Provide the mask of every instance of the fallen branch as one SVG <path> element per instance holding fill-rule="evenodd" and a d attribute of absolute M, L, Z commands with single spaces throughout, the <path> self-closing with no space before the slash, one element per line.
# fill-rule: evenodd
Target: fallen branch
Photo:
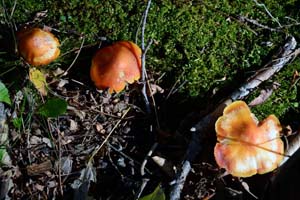
<path fill-rule="evenodd" d="M 144 99 L 146 107 L 147 113 L 151 113 L 150 104 L 147 95 L 146 90 L 147 86 L 146 88 L 147 81 L 145 80 L 148 78 L 147 76 L 145 64 L 146 60 L 146 54 L 149 49 L 151 44 L 152 44 L 152 40 L 150 40 L 148 45 L 146 47 L 145 44 L 145 36 L 144 38 L 145 33 L 146 23 L 148 14 L 151 4 L 151 0 L 148 0 L 147 6 L 143 15 L 142 25 L 141 36 L 141 44 L 142 54 L 141 58 L 142 72 L 141 81 L 143 85 L 142 90 L 142 92 Z"/>
<path fill-rule="evenodd" d="M 204 134 L 208 130 L 213 126 L 218 117 L 222 114 L 223 110 L 227 105 L 233 101 L 237 100 L 242 99 L 248 95 L 255 89 L 263 82 L 271 78 L 274 74 L 280 70 L 287 64 L 293 60 L 299 53 L 300 49 L 296 49 L 297 42 L 294 37 L 290 37 L 285 44 L 280 50 L 276 56 L 276 59 L 272 60 L 254 75 L 251 77 L 243 84 L 229 96 L 229 98 L 223 101 L 219 104 L 215 110 L 208 114 L 199 121 L 195 126 L 191 128 L 192 136 L 186 154 L 185 158 L 182 164 L 181 169 L 173 182 L 172 188 L 170 194 L 170 200 L 176 200 L 180 199 L 181 192 L 183 188 L 186 179 L 191 169 L 191 163 L 200 152 L 201 150 L 201 145 Z"/>

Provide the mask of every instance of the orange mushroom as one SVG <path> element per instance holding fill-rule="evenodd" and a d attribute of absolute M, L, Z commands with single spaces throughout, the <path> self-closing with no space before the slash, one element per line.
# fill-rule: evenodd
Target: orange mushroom
<path fill-rule="evenodd" d="M 217 133 L 217 143 L 214 149 L 214 155 L 217 163 L 221 168 L 225 168 L 227 172 L 237 177 L 249 177 L 255 174 L 263 174 L 271 171 L 278 167 L 283 158 L 284 147 L 280 136 L 281 126 L 279 120 L 273 115 L 271 115 L 261 122 L 258 122 L 254 115 L 253 115 L 245 102 L 241 101 L 236 101 L 224 108 L 223 116 L 219 117 L 215 125 L 215 129 Z"/>
<path fill-rule="evenodd" d="M 95 85 L 99 89 L 104 89 L 109 88 L 109 92 L 111 93 L 115 91 L 117 93 L 121 91 L 125 88 L 126 83 L 132 83 L 140 78 L 141 74 L 141 49 L 137 45 L 132 42 L 128 41 L 120 41 L 111 45 L 98 50 L 92 60 L 92 66 L 91 64 L 90 74 L 91 78 Z"/>
<path fill-rule="evenodd" d="M 60 53 L 59 46 L 60 44 L 58 39 L 51 33 L 47 31 L 45 31 L 39 28 L 33 28 L 29 29 L 24 29 L 17 33 L 18 44 L 18 48 L 19 52 L 24 59 L 30 64 L 34 66 L 36 66 L 47 65 L 58 57 Z"/>

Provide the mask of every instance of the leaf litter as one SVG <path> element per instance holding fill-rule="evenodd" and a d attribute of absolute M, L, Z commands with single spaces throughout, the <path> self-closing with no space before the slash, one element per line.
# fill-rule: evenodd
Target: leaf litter
<path fill-rule="evenodd" d="M 10 131 L 17 135 L 11 147 L 12 165 L 12 180 L 13 184 L 10 188 L 9 192 L 9 196 L 14 199 L 25 198 L 38 198 L 47 199 L 74 196 L 78 193 L 89 195 L 88 191 L 93 191 L 97 183 L 98 177 L 101 179 L 101 174 L 108 174 L 113 170 L 118 170 L 123 182 L 130 176 L 132 180 L 128 184 L 137 186 L 133 180 L 138 181 L 138 173 L 131 173 L 139 169 L 138 161 L 130 157 L 135 153 L 133 141 L 136 140 L 131 128 L 134 118 L 142 116 L 137 106 L 132 106 L 130 97 L 126 92 L 118 95 L 111 95 L 105 91 L 87 90 L 84 87 L 71 90 L 70 82 L 58 86 L 55 92 L 61 99 L 65 99 L 67 104 L 65 112 L 53 113 L 56 108 L 46 102 L 41 108 L 36 107 L 37 111 L 44 116 L 48 116 L 51 118 L 45 118 L 34 114 L 25 109 L 22 114 L 20 108 L 23 103 L 24 99 L 15 98 L 13 104 L 18 107 L 14 112 L 19 116 L 32 115 L 29 124 L 24 123 L 25 117 L 23 117 L 23 123 L 20 130 L 10 125 Z M 87 162 L 95 150 L 105 139 L 112 130 L 112 135 L 92 159 L 91 162 Z M 130 173 L 126 174 L 123 169 L 130 165 Z M 132 191 L 126 191 L 124 195 L 127 196 L 133 195 Z M 18 96 L 26 96 L 23 91 L 19 91 Z M 130 112 L 122 119 L 122 117 L 129 108 Z M 66 191 L 74 191 L 68 195 Z M 49 113 L 48 106 L 52 112 Z M 106 194 L 108 198 L 111 194 Z M 109 189 L 106 187 L 101 190 Z M 54 87 L 55 83 L 50 86 Z M 25 183 L 26 187 L 22 187 Z"/>

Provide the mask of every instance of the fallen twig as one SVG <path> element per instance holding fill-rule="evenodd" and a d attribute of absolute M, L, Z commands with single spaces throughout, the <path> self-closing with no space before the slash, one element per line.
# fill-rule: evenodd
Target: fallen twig
<path fill-rule="evenodd" d="M 142 164 L 141 167 L 140 171 L 142 178 L 143 176 L 142 183 L 139 190 L 136 195 L 135 199 L 138 200 L 140 197 L 149 180 L 149 178 L 145 177 L 145 167 L 148 161 L 148 160 L 151 156 L 155 150 L 157 148 L 158 144 L 156 141 L 152 146 L 147 155 L 144 159 Z"/>
<path fill-rule="evenodd" d="M 263 7 L 267 13 L 271 18 L 273 20 L 279 25 L 280 28 L 281 26 L 281 25 L 277 18 L 274 17 L 265 5 L 266 4 L 260 3 L 258 3 L 257 0 L 253 0 L 256 5 L 260 7 Z"/>
<path fill-rule="evenodd" d="M 142 25 L 141 30 L 141 45 L 142 53 L 141 60 L 142 70 L 142 74 L 141 81 L 143 85 L 142 90 L 142 92 L 144 99 L 146 107 L 147 113 L 149 113 L 151 112 L 150 105 L 147 95 L 146 90 L 147 86 L 146 88 L 147 80 L 146 82 L 147 76 L 146 70 L 145 66 L 146 54 L 152 43 L 152 40 L 150 40 L 148 45 L 146 47 L 145 44 L 145 40 L 144 36 L 145 32 L 146 22 L 147 18 L 151 3 L 151 0 L 149 0 L 147 4 L 147 6 L 143 15 Z"/>
<path fill-rule="evenodd" d="M 66 76 L 71 68 L 72 68 L 76 61 L 79 56 L 80 53 L 83 47 L 85 41 L 85 37 L 83 36 L 82 40 L 81 45 L 74 59 L 71 64 L 67 69 L 62 75 L 62 76 Z"/>
<path fill-rule="evenodd" d="M 130 110 L 132 108 L 128 108 L 124 113 L 121 118 L 121 119 L 117 121 L 117 122 L 109 133 L 101 144 L 101 145 L 96 148 L 95 149 L 92 154 L 88 161 L 89 164 L 92 163 L 92 162 L 94 158 L 94 157 L 104 145 L 105 143 L 106 145 L 106 143 L 114 131 L 125 117 Z"/>
<path fill-rule="evenodd" d="M 242 22 L 248 22 L 253 24 L 261 28 L 266 29 L 272 31 L 278 31 L 278 29 L 272 28 L 265 25 L 261 24 L 256 20 L 247 18 L 248 17 L 243 16 L 239 15 L 241 16 L 238 16 L 238 19 Z"/>
<path fill-rule="evenodd" d="M 242 99 L 248 95 L 252 91 L 258 87 L 261 83 L 271 78 L 274 74 L 280 70 L 288 63 L 294 59 L 299 53 L 299 49 L 295 49 L 297 44 L 297 43 L 294 37 L 290 37 L 282 48 L 277 55 L 276 59 L 271 61 L 260 70 L 255 75 L 251 77 L 243 84 L 229 96 L 229 98 L 223 101 L 219 104 L 215 110 L 208 114 L 199 121 L 195 126 L 191 128 L 193 134 L 188 147 L 185 158 L 174 182 L 170 194 L 170 200 L 176 200 L 180 199 L 181 191 L 184 185 L 186 178 L 189 173 L 191 169 L 191 163 L 201 150 L 201 145 L 204 134 L 208 129 L 212 127 L 216 120 L 222 113 L 225 106 L 235 100 Z"/>

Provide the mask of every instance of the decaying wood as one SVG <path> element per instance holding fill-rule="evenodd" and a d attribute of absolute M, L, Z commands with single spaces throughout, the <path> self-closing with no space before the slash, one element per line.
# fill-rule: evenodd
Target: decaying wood
<path fill-rule="evenodd" d="M 283 67 L 294 59 L 299 53 L 300 49 L 296 49 L 297 42 L 294 37 L 289 37 L 287 41 L 283 47 L 278 52 L 274 59 L 267 64 L 260 70 L 246 81 L 225 100 L 220 103 L 215 110 L 208 114 L 204 117 L 196 124 L 191 128 L 192 136 L 191 140 L 187 149 L 185 158 L 173 184 L 170 194 L 170 200 L 176 200 L 180 199 L 181 192 L 183 188 L 186 178 L 189 173 L 191 169 L 191 163 L 198 154 L 200 153 L 203 134 L 207 132 L 207 130 L 212 128 L 214 124 L 218 117 L 222 114 L 223 110 L 227 105 L 233 101 L 245 98 L 248 95 L 255 89 L 263 82 L 271 78 L 276 72 L 280 71 Z"/>

